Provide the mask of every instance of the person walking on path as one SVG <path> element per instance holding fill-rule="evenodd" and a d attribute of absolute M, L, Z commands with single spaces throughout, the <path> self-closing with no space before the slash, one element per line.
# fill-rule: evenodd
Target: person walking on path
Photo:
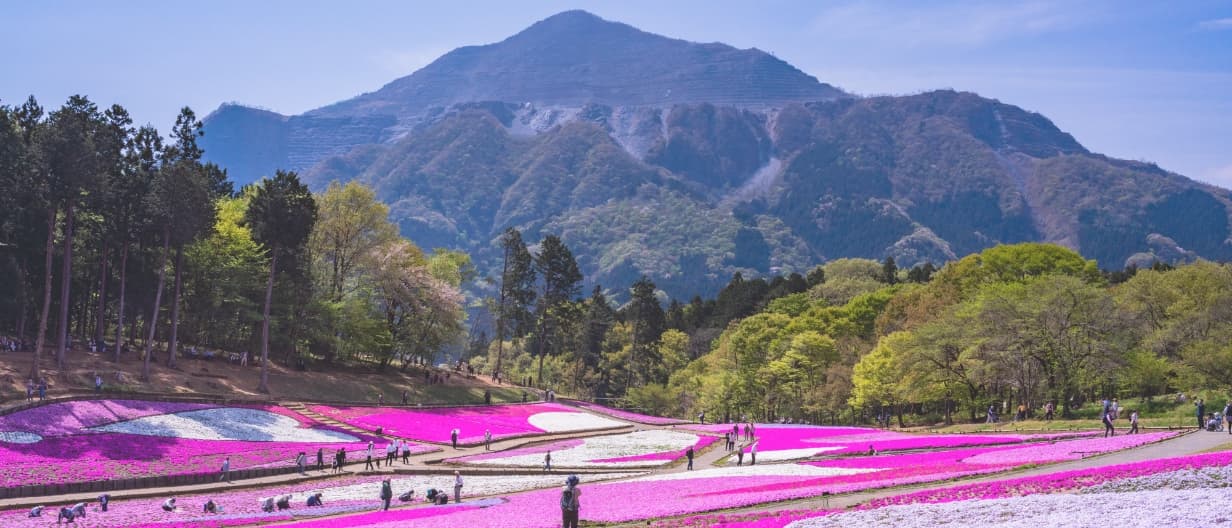
<path fill-rule="evenodd" d="M 1050 401 L 1045 405 L 1045 420 L 1049 421 L 1053 420 L 1055 409 L 1055 404 Z"/>
<path fill-rule="evenodd" d="M 1229 435 L 1232 435 L 1232 400 L 1229 400 L 1223 409 L 1224 419 L 1225 420 Z"/>
<path fill-rule="evenodd" d="M 695 455 L 693 447 L 689 446 L 687 449 L 685 454 L 687 458 L 687 470 L 693 470 L 694 454 Z"/>
<path fill-rule="evenodd" d="M 229 456 L 224 459 L 221 469 L 219 480 L 220 482 L 224 480 L 229 483 L 231 482 L 230 473 L 230 461 Z"/>
<path fill-rule="evenodd" d="M 306 455 L 303 451 L 297 454 L 295 461 L 299 474 L 306 475 L 305 471 L 306 463 Z"/>
<path fill-rule="evenodd" d="M 453 449 L 457 449 L 457 444 L 460 431 L 458 428 L 454 428 L 451 432 L 451 444 Z"/>
<path fill-rule="evenodd" d="M 35 389 L 34 383 L 32 379 L 28 379 L 26 384 L 27 396 L 26 401 L 33 401 L 33 396 Z"/>
<path fill-rule="evenodd" d="M 410 464 L 409 457 L 411 453 L 410 442 L 406 441 L 402 441 L 402 457 L 404 465 Z"/>
<path fill-rule="evenodd" d="M 1115 431 L 1111 413 L 1109 412 L 1105 412 L 1102 419 L 1105 429 L 1104 436 L 1105 438 L 1115 436 Z"/>
<path fill-rule="evenodd" d="M 401 404 L 406 406 L 409 402 L 409 396 L 408 391 L 404 389 L 402 392 L 401 397 Z"/>
<path fill-rule="evenodd" d="M 491 435 L 490 430 L 486 429 L 484 435 L 485 451 L 490 451 L 491 450 L 490 446 L 491 442 Z"/>
<path fill-rule="evenodd" d="M 383 504 L 382 510 L 387 512 L 390 506 L 390 502 L 393 496 L 392 487 L 390 479 L 384 479 L 381 483 L 381 487 L 379 496 Z"/>
<path fill-rule="evenodd" d="M 47 383 L 45 379 L 40 379 L 37 389 L 38 389 L 39 401 L 44 401 L 46 398 L 47 387 Z M 1201 413 L 1199 413 L 1199 421 L 1201 421 Z"/>
<path fill-rule="evenodd" d="M 463 487 L 463 480 L 458 471 L 455 471 L 454 494 L 454 503 L 461 503 L 461 491 Z"/>
<path fill-rule="evenodd" d="M 1203 400 L 1199 398 L 1195 401 L 1196 411 L 1196 416 L 1198 425 L 1198 429 L 1203 429 L 1204 427 L 1205 405 Z"/>
<path fill-rule="evenodd" d="M 750 451 L 751 461 L 751 465 L 756 465 L 757 443 L 755 442 L 751 444 Z"/>
<path fill-rule="evenodd" d="M 744 448 L 743 444 L 736 447 L 738 466 L 742 466 L 744 453 Z"/>
<path fill-rule="evenodd" d="M 323 448 L 319 448 L 316 456 L 317 462 L 317 471 L 324 471 L 324 459 Z"/>
<path fill-rule="evenodd" d="M 373 470 L 373 462 L 374 446 L 372 441 L 369 441 L 367 446 L 366 455 L 366 459 L 365 470 Z"/>
<path fill-rule="evenodd" d="M 1126 434 L 1137 434 L 1139 431 L 1139 426 L 1138 422 L 1139 416 L 1137 410 L 1132 410 L 1129 417 L 1130 421 L 1130 431 Z"/>
<path fill-rule="evenodd" d="M 333 473 L 338 474 L 341 470 L 342 466 L 344 462 L 345 452 L 341 447 L 335 454 L 334 458 L 333 469 Z"/>
<path fill-rule="evenodd" d="M 103 380 L 101 376 L 96 372 L 94 376 L 94 380 L 95 388 L 96 393 L 101 393 L 103 386 Z"/>
<path fill-rule="evenodd" d="M 240 366 L 247 366 L 248 364 L 248 357 L 249 355 L 247 350 L 246 350 L 242 352 L 240 360 Z"/>
<path fill-rule="evenodd" d="M 544 467 L 543 472 L 547 472 L 551 470 L 551 452 L 550 450 L 546 452 L 544 459 Z"/>
<path fill-rule="evenodd" d="M 397 456 L 397 446 L 394 441 L 390 441 L 387 445 L 386 450 L 386 463 L 387 467 L 392 467 L 393 463 Z"/>
<path fill-rule="evenodd" d="M 562 524 L 563 528 L 577 528 L 579 520 L 580 499 L 581 491 L 578 487 L 579 479 L 576 475 L 571 475 L 566 479 L 566 483 L 562 491 L 560 503 L 562 514 Z"/>

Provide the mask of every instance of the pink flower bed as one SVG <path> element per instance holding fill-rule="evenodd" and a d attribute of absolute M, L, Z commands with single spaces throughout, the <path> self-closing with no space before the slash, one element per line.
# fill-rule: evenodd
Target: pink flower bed
<path fill-rule="evenodd" d="M 569 405 L 576 406 L 591 411 L 628 421 L 651 425 L 668 425 L 687 424 L 691 422 L 685 420 L 653 416 L 607 407 L 593 403 L 582 401 L 569 401 Z"/>
<path fill-rule="evenodd" d="M 528 420 L 534 414 L 549 412 L 578 413 L 575 409 L 554 403 L 536 403 L 532 404 L 419 409 L 387 407 L 337 407 L 318 405 L 308 407 L 312 411 L 359 428 L 372 431 L 381 426 L 384 433 L 410 439 L 439 443 L 450 443 L 451 431 L 456 428 L 460 430 L 459 445 L 477 445 L 482 443 L 485 429 L 490 431 L 493 439 L 499 439 L 540 434 L 547 432 L 530 424 Z"/>
<path fill-rule="evenodd" d="M 570 439 L 554 442 L 541 444 L 527 447 L 501 451 L 497 451 L 475 455 L 447 459 L 445 462 L 450 463 L 463 463 L 506 458 L 520 455 L 541 454 L 551 451 L 559 451 L 580 446 L 584 443 L 582 439 Z"/>
<path fill-rule="evenodd" d="M 681 450 L 646 454 L 604 459 L 595 460 L 596 463 L 630 462 L 639 461 L 668 461 L 680 459 L 685 456 L 687 449 Z M 719 438 L 710 436 L 699 436 L 698 440 L 692 447 L 696 453 L 716 442 Z"/>
<path fill-rule="evenodd" d="M 306 452 L 314 464 L 317 449 L 325 449 L 327 463 L 340 447 L 356 453 L 366 446 L 367 436 L 356 442 L 309 442 L 200 439 L 177 437 L 175 431 L 149 426 L 150 434 L 99 431 L 93 428 L 181 412 L 234 409 L 255 409 L 294 419 L 300 430 L 335 430 L 287 409 L 275 406 L 255 406 L 227 407 L 208 404 L 151 402 L 132 400 L 91 400 L 51 404 L 0 417 L 0 431 L 17 431 L 39 435 L 32 443 L 0 442 L 0 487 L 40 484 L 56 484 L 141 477 L 211 473 L 217 472 L 227 456 L 231 457 L 231 470 L 280 465 L 291 466 L 298 452 Z M 430 446 L 412 445 L 412 452 L 432 451 Z"/>

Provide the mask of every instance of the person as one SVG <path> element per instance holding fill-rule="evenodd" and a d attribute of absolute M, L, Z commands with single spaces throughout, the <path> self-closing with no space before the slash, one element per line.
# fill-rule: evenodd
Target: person
<path fill-rule="evenodd" d="M 484 396 L 484 401 L 485 405 L 490 405 L 491 403 L 491 392 L 489 389 L 485 389 Z"/>
<path fill-rule="evenodd" d="M 753 443 L 750 448 L 751 465 L 756 465 L 757 443 Z"/>
<path fill-rule="evenodd" d="M 83 502 L 79 502 L 70 507 L 70 510 L 75 517 L 82 519 L 86 518 L 86 504 Z"/>
<path fill-rule="evenodd" d="M 42 513 L 44 509 L 44 506 L 39 505 L 34 507 L 29 511 L 28 516 L 30 518 L 41 517 Z"/>
<path fill-rule="evenodd" d="M 393 496 L 391 483 L 390 479 L 384 479 L 381 483 L 380 495 L 379 495 L 383 505 L 383 511 L 388 511 L 390 506 L 390 502 Z"/>
<path fill-rule="evenodd" d="M 402 441 L 402 454 L 403 464 L 409 464 L 409 457 L 411 453 L 410 443 L 406 441 Z"/>
<path fill-rule="evenodd" d="M 995 404 L 990 404 L 987 410 L 987 423 L 996 423 L 997 419 L 996 414 Z"/>
<path fill-rule="evenodd" d="M 735 448 L 737 453 L 738 466 L 741 466 L 743 462 L 744 452 L 744 445 L 740 444 Z"/>
<path fill-rule="evenodd" d="M 561 498 L 560 502 L 562 513 L 563 528 L 577 528 L 579 520 L 580 499 L 581 491 L 578 487 L 579 479 L 576 475 L 570 475 L 566 480 L 565 486 L 562 490 Z"/>
<path fill-rule="evenodd" d="M 489 429 L 485 429 L 484 437 L 485 449 L 490 451 L 491 438 L 491 434 Z"/>
<path fill-rule="evenodd" d="M 384 402 L 384 400 L 383 393 L 378 393 L 378 406 L 382 406 Z"/>
<path fill-rule="evenodd" d="M 754 424 L 750 422 L 748 425 L 749 429 L 750 437 L 750 439 L 755 439 L 756 437 L 756 428 Z"/>
<path fill-rule="evenodd" d="M 463 487 L 463 480 L 458 471 L 455 471 L 454 494 L 454 503 L 461 503 L 461 491 Z"/>
<path fill-rule="evenodd" d="M 867 453 L 868 456 L 874 456 L 876 455 L 876 451 L 873 445 L 870 444 Z"/>
<path fill-rule="evenodd" d="M 343 452 L 340 448 L 335 454 L 333 463 L 332 467 L 333 473 L 337 474 L 341 469 L 343 457 Z"/>
<path fill-rule="evenodd" d="M 272 496 L 260 499 L 259 500 L 260 508 L 263 512 L 270 513 L 274 511 L 275 505 L 274 506 L 275 498 Z"/>
<path fill-rule="evenodd" d="M 100 508 L 102 512 L 107 512 L 108 510 L 110 499 L 110 495 L 105 493 L 98 497 L 99 505 L 100 503 Z"/>
<path fill-rule="evenodd" d="M 1229 400 L 1225 406 L 1223 411 L 1224 419 L 1226 423 L 1229 435 L 1232 435 L 1232 400 Z"/>
<path fill-rule="evenodd" d="M 1202 429 L 1204 425 L 1203 420 L 1205 413 L 1205 405 L 1203 399 L 1200 398 L 1195 401 L 1196 411 L 1196 415 L 1199 429 Z"/>
<path fill-rule="evenodd" d="M 203 509 L 203 513 L 213 514 L 217 513 L 217 505 L 212 499 L 208 499 L 206 503 L 204 504 Z"/>
<path fill-rule="evenodd" d="M 705 412 L 704 410 L 698 413 L 698 422 L 702 424 L 706 423 L 705 422 Z"/>
<path fill-rule="evenodd" d="M 729 432 L 724 432 L 724 442 L 725 440 L 724 449 L 730 452 L 732 449 L 732 442 L 731 437 Z"/>
<path fill-rule="evenodd" d="M 61 521 L 64 521 L 68 523 L 74 523 L 74 513 L 70 508 L 66 507 L 62 507 L 59 511 L 56 524 L 61 524 Z"/>
<path fill-rule="evenodd" d="M 26 401 L 32 401 L 34 392 L 34 383 L 32 379 L 28 379 L 26 384 L 27 396 Z"/>
<path fill-rule="evenodd" d="M 1055 406 L 1054 402 L 1050 401 L 1045 404 L 1045 421 L 1051 421 L 1054 416 Z"/>
<path fill-rule="evenodd" d="M 543 470 L 546 472 L 551 470 L 551 452 L 550 450 L 545 453 Z"/>
<path fill-rule="evenodd" d="M 317 460 L 317 470 L 322 472 L 324 468 L 323 461 L 324 459 L 323 448 L 319 448 L 316 456 Z"/>
<path fill-rule="evenodd" d="M 694 456 L 695 455 L 693 447 L 689 446 L 687 449 L 685 454 L 687 459 L 687 470 L 693 470 L 693 466 Z"/>
<path fill-rule="evenodd" d="M 1115 436 L 1115 432 L 1114 425 L 1111 412 L 1104 412 L 1102 419 L 1105 429 L 1104 436 L 1105 438 Z"/>
<path fill-rule="evenodd" d="M 39 401 L 44 401 L 46 398 L 47 384 L 45 379 L 40 379 L 40 381 L 37 388 L 38 388 Z"/>
<path fill-rule="evenodd" d="M 176 510 L 176 499 L 173 497 L 166 499 L 162 505 L 162 509 L 167 512 L 172 512 Z"/>
<path fill-rule="evenodd" d="M 323 506 L 322 499 L 322 492 L 317 492 L 308 496 L 306 503 L 306 507 L 318 507 Z"/>
<path fill-rule="evenodd" d="M 409 502 L 413 501 L 414 497 L 414 490 L 408 490 L 408 491 L 398 496 L 398 500 L 401 502 Z"/>
<path fill-rule="evenodd" d="M 231 482 L 230 475 L 230 465 L 229 456 L 225 458 L 220 471 L 219 482 L 226 480 L 229 484 Z"/>
<path fill-rule="evenodd" d="M 94 381 L 96 393 L 101 393 L 103 386 L 103 380 L 101 376 L 96 372 L 94 377 Z"/>
<path fill-rule="evenodd" d="M 457 449 L 457 443 L 460 432 L 458 428 L 451 429 L 451 444 L 454 449 Z"/>
<path fill-rule="evenodd" d="M 374 445 L 372 441 L 369 441 L 367 446 L 366 455 L 366 459 L 365 470 L 373 470 L 373 457 Z"/>
<path fill-rule="evenodd" d="M 1131 410 L 1129 420 L 1130 418 L 1130 431 L 1126 434 L 1137 434 L 1139 431 L 1139 425 L 1138 423 L 1139 415 L 1137 410 Z"/>
<path fill-rule="evenodd" d="M 1026 419 L 1026 407 L 1024 403 L 1020 403 L 1017 408 L 1016 421 L 1022 421 Z"/>
<path fill-rule="evenodd" d="M 290 501 L 293 495 L 289 494 L 285 494 L 278 497 L 275 502 L 277 509 L 281 511 L 281 510 L 290 509 Z"/>
<path fill-rule="evenodd" d="M 388 467 L 392 467 L 392 465 L 397 456 L 397 446 L 395 442 L 391 441 L 387 444 L 386 451 L 386 464 Z"/>
<path fill-rule="evenodd" d="M 524 390 L 523 390 L 521 395 L 521 399 L 522 403 L 526 403 L 527 401 L 527 392 Z"/>
<path fill-rule="evenodd" d="M 404 389 L 401 394 L 401 404 L 406 406 L 409 402 L 409 395 L 408 391 Z"/>
<path fill-rule="evenodd" d="M 1110 407 L 1110 412 L 1113 422 L 1119 418 L 1119 401 L 1117 398 L 1113 398 Z"/>
<path fill-rule="evenodd" d="M 240 365 L 243 366 L 247 366 L 248 364 L 248 357 L 249 355 L 247 350 L 246 350 L 242 352 L 240 360 Z"/>

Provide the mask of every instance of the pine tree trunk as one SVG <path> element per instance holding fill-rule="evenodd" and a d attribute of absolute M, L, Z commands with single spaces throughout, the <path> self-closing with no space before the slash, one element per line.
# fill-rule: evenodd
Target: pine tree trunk
<path fill-rule="evenodd" d="M 60 302 L 58 323 L 57 362 L 58 368 L 64 369 L 68 342 L 68 322 L 72 267 L 72 252 L 74 213 L 73 205 L 71 200 L 66 202 L 66 215 L 64 237 L 64 246 L 62 257 Z"/>
<path fill-rule="evenodd" d="M 171 309 L 171 332 L 169 342 L 167 364 L 168 368 L 175 368 L 178 343 L 178 325 L 180 302 L 182 279 L 182 267 L 183 247 L 177 247 L 176 256 L 173 299 L 173 303 Z"/>
<path fill-rule="evenodd" d="M 270 272 L 267 284 L 263 314 L 261 346 L 261 368 L 260 383 L 257 391 L 264 394 L 269 394 L 268 381 L 268 364 L 269 342 L 270 312 L 271 308 L 273 287 L 276 273 L 277 253 L 275 248 L 271 257 Z"/>
<path fill-rule="evenodd" d="M 43 300 L 33 354 L 30 378 L 37 384 L 41 378 L 40 373 L 40 362 L 45 342 L 45 335 L 47 330 L 52 291 L 52 284 L 55 222 L 57 210 L 53 207 L 47 210 L 47 235 L 45 247 L 45 273 L 43 291 Z"/>
<path fill-rule="evenodd" d="M 108 245 L 105 241 L 102 248 L 100 268 L 99 291 L 95 334 L 94 339 L 95 343 L 103 343 L 105 333 L 106 317 L 105 319 L 108 263 Z"/>
<path fill-rule="evenodd" d="M 120 265 L 119 273 L 120 277 L 118 307 L 118 319 L 116 332 L 114 356 L 113 362 L 119 363 L 124 342 L 125 332 L 124 320 L 125 312 L 126 279 L 127 271 L 128 241 L 124 241 L 121 248 Z"/>
<path fill-rule="evenodd" d="M 164 226 L 163 235 L 163 246 L 162 255 L 153 307 L 152 315 L 149 321 L 147 321 L 148 329 L 148 337 L 144 344 L 144 352 L 142 376 L 142 381 L 150 381 L 150 359 L 152 351 L 152 345 L 154 340 L 165 277 L 165 272 L 169 250 L 169 237 L 170 239 L 169 227 Z"/>

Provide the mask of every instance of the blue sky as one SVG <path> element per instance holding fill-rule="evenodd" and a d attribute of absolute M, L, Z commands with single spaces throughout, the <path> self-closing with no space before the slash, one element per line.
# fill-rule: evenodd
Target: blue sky
<path fill-rule="evenodd" d="M 903 94 L 938 88 L 968 90 L 1045 114 L 1090 149 L 1116 157 L 1147 160 L 1188 176 L 1232 188 L 1232 0 L 1171 2 L 1053 1 L 1008 2 L 926 1 L 879 2 L 782 0 L 743 1 L 650 1 L 420 2 L 364 0 L 329 2 L 282 1 L 142 2 L 9 2 L 3 8 L 4 29 L 0 34 L 0 102 L 14 104 L 33 92 L 46 106 L 57 106 L 73 93 L 84 93 L 100 103 L 123 103 L 138 121 L 167 129 L 179 107 L 188 104 L 203 116 L 223 102 L 236 101 L 293 114 L 373 90 L 424 65 L 454 47 L 498 41 L 540 19 L 566 9 L 579 8 L 656 33 L 702 42 L 719 41 L 769 51 L 822 80 L 858 94 Z"/>

